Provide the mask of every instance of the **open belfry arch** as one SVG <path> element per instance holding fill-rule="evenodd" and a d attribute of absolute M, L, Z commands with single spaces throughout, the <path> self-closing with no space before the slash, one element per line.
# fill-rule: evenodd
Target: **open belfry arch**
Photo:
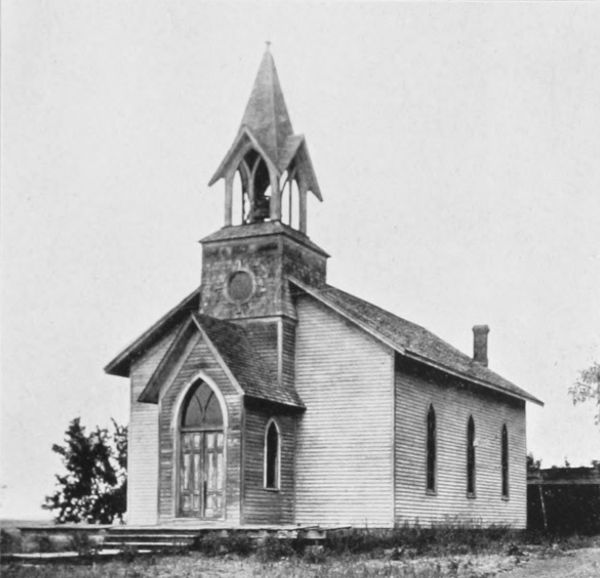
<path fill-rule="evenodd" d="M 487 367 L 487 326 L 474 326 L 474 356 L 467 356 L 422 327 L 329 285 L 326 278 L 327 253 L 307 236 L 307 196 L 323 200 L 304 136 L 294 133 L 270 49 L 266 49 L 236 137 L 209 184 L 224 183 L 224 220 L 223 227 L 202 239 L 202 284 L 119 354 L 105 368 L 108 373 L 131 379 L 128 479 L 128 523 L 135 525 L 238 528 L 253 525 L 348 525 L 386 527 L 405 522 L 436 523 L 451 517 L 486 524 L 525 525 L 525 401 L 541 402 Z"/>
<path fill-rule="evenodd" d="M 291 225 L 294 209 L 298 212 L 298 229 L 306 234 L 307 204 L 307 193 L 312 193 L 321 201 L 321 194 L 304 136 L 294 134 L 272 55 L 268 47 L 262 61 L 236 138 L 211 180 L 209 186 L 221 179 L 225 180 L 225 226 L 271 221 L 286 221 Z M 240 206 L 241 223 L 233 223 L 234 205 Z M 288 211 L 284 215 L 282 209 L 287 194 L 288 200 Z M 241 186 L 234 191 L 234 182 L 237 175 Z"/>

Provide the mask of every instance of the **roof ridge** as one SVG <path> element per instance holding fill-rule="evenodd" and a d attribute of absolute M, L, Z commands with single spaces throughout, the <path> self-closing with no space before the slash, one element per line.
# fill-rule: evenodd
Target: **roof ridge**
<path fill-rule="evenodd" d="M 385 314 L 393 317 L 401 321 L 401 322 L 409 324 L 433 336 L 457 353 L 463 356 L 471 362 L 475 363 L 471 357 L 447 341 L 423 326 L 410 320 L 400 316 L 379 306 L 374 304 L 367 300 L 349 293 L 334 286 L 327 284 L 327 286 L 350 297 L 352 299 L 361 301 L 378 310 Z M 488 368 L 485 368 L 489 371 L 493 371 Z"/>
<path fill-rule="evenodd" d="M 487 367 L 477 363 L 469 356 L 448 343 L 426 328 L 398 316 L 369 302 L 328 284 L 319 287 L 309 286 L 290 276 L 289 279 L 301 289 L 319 300 L 386 344 L 401 355 L 429 365 L 447 373 L 501 393 L 543 405 L 537 398 Z M 376 315 L 370 316 L 368 311 L 361 310 L 361 307 L 376 309 Z M 417 334 L 410 335 L 411 330 Z"/>

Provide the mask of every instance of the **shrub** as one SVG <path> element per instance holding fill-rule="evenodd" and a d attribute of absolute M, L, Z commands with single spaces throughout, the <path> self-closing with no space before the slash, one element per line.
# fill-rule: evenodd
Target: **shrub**
<path fill-rule="evenodd" d="M 36 542 L 37 540 L 37 547 L 39 552 L 45 553 L 52 552 L 56 551 L 55 545 L 49 535 L 45 534 L 41 534 L 43 535 L 38 536 Z"/>
<path fill-rule="evenodd" d="M 264 540 L 259 546 L 257 550 L 257 557 L 260 562 L 269 562 L 281 560 L 283 558 L 288 558 L 295 555 L 295 551 L 288 540 L 278 539 L 277 537 L 269 535 Z"/>
<path fill-rule="evenodd" d="M 137 557 L 139 553 L 137 547 L 128 545 L 123 545 L 119 552 L 119 557 L 123 560 L 128 563 L 133 562 Z"/>
<path fill-rule="evenodd" d="M 198 551 L 208 556 L 215 556 L 230 553 L 245 556 L 251 553 L 254 547 L 252 539 L 244 532 L 234 532 L 225 534 L 220 532 L 209 532 L 196 537 L 191 545 L 190 549 Z"/>
<path fill-rule="evenodd" d="M 20 532 L 17 530 L 9 530 L 2 528 L 0 530 L 0 554 L 4 554 L 17 553 L 22 551 L 22 538 Z"/>
<path fill-rule="evenodd" d="M 223 552 L 222 548 L 223 542 L 223 537 L 217 532 L 208 532 L 195 537 L 190 549 L 200 552 L 208 556 L 215 556 Z"/>
<path fill-rule="evenodd" d="M 303 561 L 312 564 L 320 564 L 324 563 L 327 557 L 325 549 L 323 545 L 310 545 L 305 548 L 303 556 Z"/>
<path fill-rule="evenodd" d="M 237 554 L 241 556 L 247 556 L 254 550 L 254 541 L 244 532 L 236 532 L 228 535 L 225 541 L 224 545 L 228 553 Z"/>
<path fill-rule="evenodd" d="M 97 552 L 97 546 L 87 532 L 74 532 L 70 538 L 70 547 L 77 552 L 79 556 L 87 557 L 95 555 Z"/>
<path fill-rule="evenodd" d="M 413 525 L 405 524 L 389 530 L 352 529 L 328 533 L 324 544 L 327 550 L 335 554 L 353 554 L 378 553 L 382 550 L 394 550 L 398 555 L 407 556 L 427 554 L 439 555 L 477 553 L 487 551 L 502 551 L 508 544 L 520 538 L 518 532 L 502 526 L 494 526 L 487 528 L 473 528 L 465 523 L 450 523 L 429 527 L 422 527 L 417 523 Z"/>
<path fill-rule="evenodd" d="M 383 548 L 387 546 L 389 541 L 385 539 L 382 534 L 373 530 L 351 528 L 347 530 L 328 532 L 323 544 L 327 550 L 335 554 L 359 554 L 369 552 L 377 548 Z"/>

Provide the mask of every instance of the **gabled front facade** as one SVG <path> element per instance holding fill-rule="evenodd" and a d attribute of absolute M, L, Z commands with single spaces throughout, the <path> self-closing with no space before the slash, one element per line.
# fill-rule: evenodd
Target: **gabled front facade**
<path fill-rule="evenodd" d="M 294 134 L 271 54 L 265 53 L 238 134 L 210 183 L 225 181 L 225 227 L 203 239 L 202 285 L 109 363 L 106 372 L 131 379 L 131 418 L 129 427 L 128 522 L 137 525 L 167 524 L 226 527 L 305 524 L 388 527 L 405 522 L 437 523 L 450 518 L 486 524 L 510 524 L 522 528 L 526 523 L 525 401 L 539 401 L 487 368 L 486 327 L 476 327 L 476 356 L 471 360 L 427 330 L 326 284 L 327 254 L 307 236 L 307 194 L 323 200 L 304 137 Z"/>

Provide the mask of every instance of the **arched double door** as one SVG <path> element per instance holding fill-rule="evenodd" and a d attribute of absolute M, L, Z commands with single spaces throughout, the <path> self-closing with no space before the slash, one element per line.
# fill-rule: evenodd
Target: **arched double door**
<path fill-rule="evenodd" d="M 224 508 L 224 481 L 225 475 L 224 452 L 224 430 L 222 409 L 214 392 L 204 381 L 199 381 L 191 387 L 184 400 L 180 420 L 180 454 L 178 484 L 179 488 L 178 503 L 178 516 L 210 519 L 223 517 Z"/>

